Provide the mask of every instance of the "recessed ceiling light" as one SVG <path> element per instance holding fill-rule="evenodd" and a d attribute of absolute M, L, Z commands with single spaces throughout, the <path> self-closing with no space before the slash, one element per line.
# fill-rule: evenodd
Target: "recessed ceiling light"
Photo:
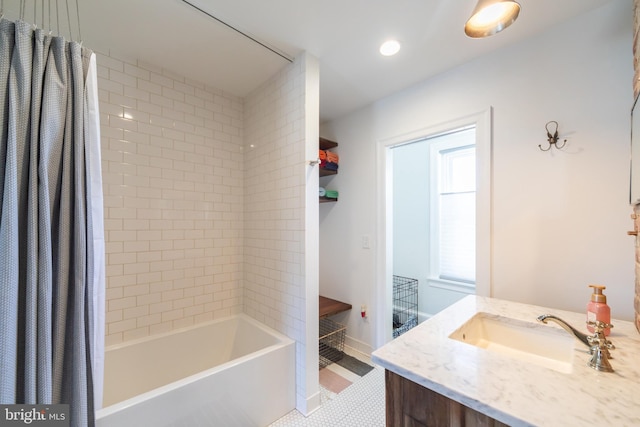
<path fill-rule="evenodd" d="M 380 46 L 380 53 L 385 56 L 391 56 L 397 54 L 400 49 L 400 43 L 396 40 L 389 40 L 385 42 Z"/>

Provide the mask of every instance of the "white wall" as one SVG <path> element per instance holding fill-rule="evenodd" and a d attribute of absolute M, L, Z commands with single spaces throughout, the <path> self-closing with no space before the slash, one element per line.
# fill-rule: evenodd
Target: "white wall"
<path fill-rule="evenodd" d="M 604 283 L 614 318 L 631 319 L 633 310 L 633 241 L 625 232 L 632 226 L 628 202 L 630 110 L 632 103 L 632 6 L 630 1 L 616 1 L 555 27 L 523 43 L 487 55 L 321 127 L 321 135 L 339 142 L 341 168 L 331 185 L 340 191 L 340 202 L 320 209 L 320 293 L 369 308 L 369 319 L 361 320 L 357 310 L 341 319 L 347 323 L 350 342 L 366 347 L 374 345 L 376 262 L 374 250 L 361 248 L 362 235 L 370 235 L 377 242 L 376 146 L 380 141 L 493 108 L 492 274 L 491 293 L 493 297 L 583 312 L 589 297 L 588 283 Z M 568 145 L 561 151 L 540 152 L 537 145 L 546 143 L 545 124 L 552 119 L 559 122 L 561 136 L 568 138 Z"/>
<path fill-rule="evenodd" d="M 419 297 L 418 308 L 420 312 L 431 311 L 427 307 L 430 301 L 426 299 L 430 265 L 429 261 L 430 245 L 429 225 L 430 221 L 430 206 L 429 141 L 415 142 L 392 149 L 393 202 L 393 274 L 406 277 L 417 279 L 419 283 Z"/>

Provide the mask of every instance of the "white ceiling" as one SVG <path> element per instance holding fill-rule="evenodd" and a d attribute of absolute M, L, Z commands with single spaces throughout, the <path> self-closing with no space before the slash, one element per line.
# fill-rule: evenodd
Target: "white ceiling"
<path fill-rule="evenodd" d="M 515 43 L 575 16 L 614 0 L 519 0 L 522 8 L 518 21 L 505 31 L 487 39 L 470 39 L 463 34 L 464 23 L 475 6 L 475 0 L 187 0 L 192 4 L 291 58 L 306 50 L 320 60 L 320 105 L 322 121 L 339 117 L 416 83 L 501 47 Z M 285 59 L 180 0 L 78 0 L 84 45 L 102 52 L 107 50 L 126 58 L 136 58 L 240 96 L 244 97 L 289 62 Z M 38 7 L 35 22 L 47 29 L 49 17 L 42 19 L 40 9 L 43 0 L 25 0 L 25 21 L 34 22 L 34 6 Z M 378 52 L 379 45 L 388 38 L 396 38 L 403 44 L 400 53 L 393 57 L 383 57 Z M 5 14 L 14 20 L 19 14 L 19 1 L 5 2 Z M 71 9 L 73 35 L 78 37 L 75 10 L 76 0 L 66 0 Z M 62 1 L 61 8 L 62 35 L 68 36 L 66 13 Z"/>

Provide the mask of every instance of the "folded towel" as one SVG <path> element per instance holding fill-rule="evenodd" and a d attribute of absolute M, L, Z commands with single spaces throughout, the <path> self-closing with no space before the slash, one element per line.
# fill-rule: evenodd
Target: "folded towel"
<path fill-rule="evenodd" d="M 327 170 L 337 171 L 339 166 L 337 163 L 329 162 L 327 162 L 323 165 L 321 164 L 322 167 Z"/>
<path fill-rule="evenodd" d="M 324 197 L 326 193 L 326 192 L 325 188 L 321 187 L 319 187 L 319 195 L 320 197 Z"/>
<path fill-rule="evenodd" d="M 326 151 L 326 156 L 327 162 L 336 163 L 336 164 L 339 163 L 339 156 L 335 153 L 330 151 Z"/>
<path fill-rule="evenodd" d="M 325 197 L 333 199 L 338 199 L 338 195 L 339 195 L 338 191 L 334 190 L 326 190 L 325 195 Z"/>
<path fill-rule="evenodd" d="M 319 154 L 318 156 L 320 160 L 326 160 L 327 158 L 327 152 L 324 150 L 319 150 Z"/>

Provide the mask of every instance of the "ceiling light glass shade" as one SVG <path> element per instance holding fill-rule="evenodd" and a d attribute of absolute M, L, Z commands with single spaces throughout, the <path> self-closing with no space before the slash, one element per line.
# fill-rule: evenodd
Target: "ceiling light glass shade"
<path fill-rule="evenodd" d="M 479 0 L 471 16 L 465 25 L 465 32 L 467 36 L 474 38 L 481 38 L 496 34 L 508 27 L 517 19 L 520 11 L 520 6 L 516 1 L 508 0 Z"/>

